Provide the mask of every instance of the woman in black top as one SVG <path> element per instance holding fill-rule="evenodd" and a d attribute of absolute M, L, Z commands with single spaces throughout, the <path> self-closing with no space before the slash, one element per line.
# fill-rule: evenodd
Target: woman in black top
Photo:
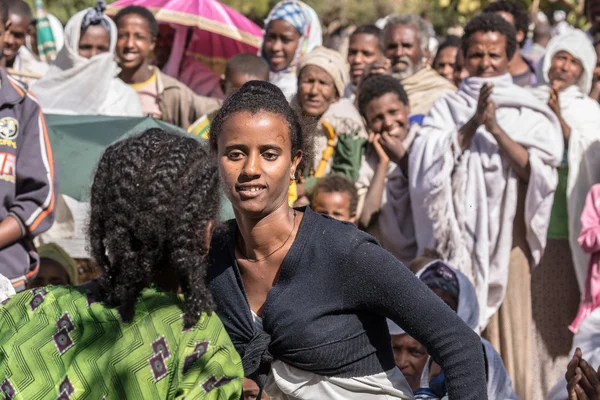
<path fill-rule="evenodd" d="M 394 364 L 385 317 L 390 318 L 426 347 L 433 358 L 445 371 L 450 399 L 487 399 L 483 353 L 478 336 L 402 264 L 380 247 L 375 240 L 352 225 L 314 213 L 308 207 L 295 210 L 287 205 L 288 188 L 302 159 L 302 132 L 297 118 L 280 90 L 268 82 L 250 81 L 227 100 L 211 124 L 210 143 L 216 154 L 226 193 L 233 206 L 236 218 L 214 236 L 211 249 L 211 265 L 208 279 L 218 312 L 236 348 L 242 356 L 246 376 L 255 379 L 273 399 L 338 399 L 413 398 L 410 389 Z"/>

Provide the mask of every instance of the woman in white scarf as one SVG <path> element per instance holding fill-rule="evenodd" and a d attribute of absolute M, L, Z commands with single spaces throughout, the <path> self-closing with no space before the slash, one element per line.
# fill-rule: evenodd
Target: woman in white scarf
<path fill-rule="evenodd" d="M 476 285 L 480 309 L 479 327 L 482 331 L 494 316 L 488 338 L 501 353 L 521 398 L 529 399 L 531 387 L 531 318 L 530 269 L 539 263 L 546 243 L 546 236 L 557 178 L 556 168 L 562 159 L 563 143 L 557 118 L 548 106 L 523 89 L 513 84 L 508 71 L 508 62 L 516 48 L 515 29 L 496 15 L 483 13 L 466 25 L 464 38 L 465 66 L 471 76 L 465 80 L 457 93 L 445 95 L 437 101 L 426 118 L 410 152 L 409 183 L 414 222 L 419 250 L 428 247 L 435 247 Z"/>
<path fill-rule="evenodd" d="M 270 81 L 281 89 L 289 101 L 297 91 L 297 82 L 296 69 L 298 64 L 303 57 L 315 48 L 322 45 L 322 28 L 317 14 L 312 8 L 301 1 L 295 0 L 283 0 L 273 7 L 264 23 L 265 29 L 261 53 L 270 66 Z"/>
<path fill-rule="evenodd" d="M 538 81 L 544 84 L 534 89 L 534 94 L 553 109 L 560 121 L 566 150 L 562 165 L 558 168 L 559 180 L 548 233 L 548 250 L 541 262 L 539 273 L 535 273 L 532 280 L 533 310 L 535 317 L 535 343 L 539 344 L 535 353 L 537 360 L 540 388 L 540 394 L 546 398 L 551 384 L 564 379 L 564 367 L 573 355 L 565 347 L 571 341 L 572 335 L 564 327 L 572 321 L 579 301 L 578 294 L 583 293 L 589 258 L 577 241 L 581 226 L 581 216 L 587 193 L 592 185 L 600 182 L 600 105 L 589 97 L 596 60 L 595 50 L 585 33 L 579 30 L 572 30 L 551 40 L 539 65 Z M 576 333 L 579 325 L 589 313 L 588 308 L 582 308 L 570 328 Z M 558 287 L 557 291 L 548 294 L 548 287 Z M 555 330 L 555 334 L 547 335 L 549 330 Z"/>
<path fill-rule="evenodd" d="M 577 241 L 577 236 L 581 229 L 580 218 L 587 194 L 592 185 L 600 182 L 600 105 L 588 96 L 592 83 L 593 72 L 596 65 L 596 54 L 594 48 L 584 32 L 576 29 L 563 35 L 555 37 L 548 44 L 546 53 L 541 62 L 540 79 L 544 82 L 543 86 L 534 89 L 534 94 L 541 100 L 549 104 L 559 119 L 567 148 L 566 163 L 568 174 L 566 185 L 569 237 L 579 287 L 582 294 L 585 281 L 589 256 L 584 253 Z"/>
<path fill-rule="evenodd" d="M 141 105 L 135 91 L 117 77 L 119 69 L 114 59 L 117 36 L 117 30 L 113 21 L 103 14 L 103 2 L 99 2 L 97 6 L 76 13 L 68 22 L 65 29 L 65 42 L 56 59 L 45 76 L 32 86 L 32 91 L 36 96 L 44 112 L 49 113 L 83 115 L 137 116 L 143 116 Z"/>

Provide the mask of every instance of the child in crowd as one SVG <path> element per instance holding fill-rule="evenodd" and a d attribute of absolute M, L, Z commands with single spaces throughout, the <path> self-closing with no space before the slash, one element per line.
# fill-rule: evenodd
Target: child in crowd
<path fill-rule="evenodd" d="M 224 94 L 227 98 L 247 82 L 253 80 L 269 81 L 269 69 L 268 65 L 264 59 L 256 55 L 243 53 L 235 55 L 228 61 L 224 75 L 221 80 L 221 86 Z M 194 135 L 207 139 L 211 121 L 217 111 L 204 115 L 189 126 L 188 132 Z"/>
<path fill-rule="evenodd" d="M 9 279 L 17 291 L 24 289 L 27 281 L 35 277 L 39 266 L 39 257 L 33 244 L 34 237 L 50 228 L 54 220 L 55 190 L 54 161 L 43 114 L 37 101 L 22 85 L 7 75 L 4 69 L 0 68 L 0 193 L 2 207 L 0 209 L 0 273 Z M 4 36 L 8 18 L 8 6 L 4 0 L 0 0 L 0 36 Z M 4 44 L 0 40 L 0 53 Z"/>
<path fill-rule="evenodd" d="M 412 140 L 416 134 L 417 124 L 412 124 L 409 118 L 410 112 L 408 97 L 401 83 L 391 76 L 377 75 L 365 79 L 358 96 L 359 109 L 367 124 L 370 134 L 366 153 L 362 163 L 357 184 L 359 191 L 367 191 L 359 220 L 359 226 L 378 239 L 384 248 L 393 254 L 401 261 L 406 263 L 415 257 L 417 251 L 410 204 L 408 180 L 408 153 Z"/>
<path fill-rule="evenodd" d="M 356 219 L 356 211 L 358 203 L 358 195 L 357 190 L 352 182 L 347 178 L 341 175 L 330 175 L 319 180 L 313 190 L 310 204 L 312 209 L 318 213 L 324 214 L 336 219 L 348 222 L 355 223 Z"/>
<path fill-rule="evenodd" d="M 118 30 L 116 52 L 121 70 L 119 77 L 136 91 L 145 114 L 185 129 L 202 115 L 220 108 L 221 100 L 197 95 L 191 89 L 181 82 L 167 75 L 151 64 L 150 54 L 154 50 L 158 31 L 158 24 L 151 11 L 144 7 L 138 6 L 128 6 L 119 11 L 114 20 Z"/>

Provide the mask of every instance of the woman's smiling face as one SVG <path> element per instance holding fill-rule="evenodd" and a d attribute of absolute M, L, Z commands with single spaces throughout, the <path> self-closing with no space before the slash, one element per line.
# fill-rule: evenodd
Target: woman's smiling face
<path fill-rule="evenodd" d="M 255 113 L 241 111 L 233 114 L 224 122 L 217 141 L 219 168 L 225 187 L 226 193 L 235 210 L 248 217 L 259 218 L 268 215 L 287 201 L 290 180 L 294 178 L 296 169 L 301 159 L 302 152 L 298 150 L 296 154 L 292 154 L 292 145 L 289 126 L 284 117 L 267 111 Z"/>

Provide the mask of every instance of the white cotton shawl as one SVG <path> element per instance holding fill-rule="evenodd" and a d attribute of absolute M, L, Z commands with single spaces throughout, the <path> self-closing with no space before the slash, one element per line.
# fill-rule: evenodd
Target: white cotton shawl
<path fill-rule="evenodd" d="M 581 61 L 583 68 L 582 75 L 576 84 L 570 86 L 558 94 L 562 117 L 571 129 L 568 145 L 567 156 L 568 169 L 567 192 L 567 207 L 569 223 L 569 239 L 575 271 L 581 293 L 584 293 L 584 287 L 588 269 L 589 255 L 583 251 L 576 240 L 581 229 L 580 217 L 585 203 L 586 196 L 591 186 L 600 182 L 600 105 L 588 96 L 592 83 L 593 71 L 596 65 L 596 54 L 594 48 L 584 32 L 577 29 L 563 35 L 553 38 L 548 44 L 546 54 L 541 62 L 541 76 L 537 79 L 545 85 L 533 89 L 533 93 L 544 103 L 548 102 L 550 91 L 548 73 L 550 69 L 552 59 L 557 52 L 565 51 Z"/>
<path fill-rule="evenodd" d="M 383 192 L 380 210 L 374 221 L 366 231 L 376 238 L 384 248 L 405 264 L 417 256 L 417 246 L 411 208 L 408 179 L 400 168 L 394 163 L 390 161 L 385 180 L 385 188 Z M 379 159 L 373 148 L 370 145 L 362 161 L 358 179 L 356 184 L 358 189 L 365 189 L 369 187 L 374 176 Z M 406 149 L 410 150 L 410 146 L 419 128 L 418 124 L 413 124 L 403 143 Z"/>
<path fill-rule="evenodd" d="M 436 102 L 423 124 L 410 151 L 409 182 L 412 209 L 419 252 L 426 247 L 436 247 L 449 262 L 463 272 L 475 284 L 481 309 L 479 327 L 482 331 L 502 302 L 506 291 L 510 253 L 513 241 L 513 222 L 516 212 L 518 196 L 518 178 L 492 136 L 482 125 L 477 131 L 469 148 L 462 152 L 458 143 L 458 131 L 475 113 L 480 89 L 485 82 L 494 84 L 492 99 L 497 108 L 496 115 L 499 124 L 510 137 L 528 150 L 531 173 L 526 195 L 524 217 L 527 231 L 523 233 L 530 248 L 533 265 L 537 265 L 543 253 L 554 194 L 558 179 L 555 168 L 560 164 L 563 152 L 563 141 L 557 119 L 548 106 L 540 102 L 528 91 L 513 84 L 509 73 L 495 78 L 466 78 L 458 92 L 445 95 Z"/>
<path fill-rule="evenodd" d="M 32 86 L 31 90 L 36 96 L 44 112 L 48 113 L 86 115 L 135 116 L 144 116 L 137 93 L 117 77 L 120 71 L 114 59 L 117 36 L 117 29 L 113 21 L 105 16 L 110 26 L 110 45 L 109 52 L 97 55 L 89 59 L 79 56 L 78 51 L 82 22 L 89 9 L 85 9 L 75 14 L 68 22 L 65 28 L 65 43 L 46 75 Z"/>

